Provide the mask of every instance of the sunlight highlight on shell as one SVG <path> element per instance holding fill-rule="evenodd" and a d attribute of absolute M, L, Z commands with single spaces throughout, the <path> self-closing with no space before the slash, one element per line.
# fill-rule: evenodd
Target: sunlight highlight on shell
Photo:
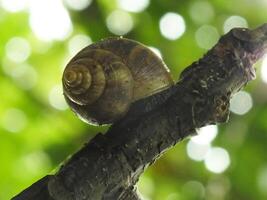
<path fill-rule="evenodd" d="M 109 31 L 116 35 L 124 35 L 131 31 L 134 25 L 134 23 L 131 15 L 128 13 L 122 10 L 115 10 L 109 14 L 106 20 L 107 28 L 108 26 Z"/>
<path fill-rule="evenodd" d="M 253 105 L 253 101 L 251 96 L 248 92 L 244 91 L 240 91 L 234 95 L 230 101 L 230 111 L 231 111 L 236 114 L 241 115 L 243 115 L 247 113 L 251 109 Z"/>
<path fill-rule="evenodd" d="M 31 47 L 28 41 L 25 39 L 21 37 L 12 37 L 7 43 L 5 47 L 5 52 L 8 59 L 16 63 L 21 63 L 27 60 L 31 53 Z"/>
<path fill-rule="evenodd" d="M 205 163 L 206 168 L 210 171 L 214 173 L 223 173 L 230 165 L 230 158 L 229 154 L 224 148 L 218 147 L 212 147 L 210 149 L 205 157 L 204 163 Z"/>
<path fill-rule="evenodd" d="M 117 2 L 120 8 L 126 11 L 133 12 L 141 12 L 145 10 L 149 5 L 150 4 L 150 0 L 117 0 Z"/>
<path fill-rule="evenodd" d="M 72 23 L 68 12 L 60 0 L 48 0 L 44 1 L 40 0 L 31 0 L 29 12 L 30 15 L 29 20 L 30 26 L 35 35 L 41 40 L 46 41 L 59 40 L 63 40 L 67 38 L 72 32 Z"/>
<path fill-rule="evenodd" d="M 223 27 L 224 33 L 230 32 L 229 31 L 233 28 L 241 27 L 243 28 L 247 28 L 248 26 L 248 24 L 246 19 L 240 16 L 231 16 L 225 20 Z"/>
<path fill-rule="evenodd" d="M 160 31 L 164 38 L 171 40 L 175 40 L 181 37 L 184 33 L 186 29 L 184 18 L 180 15 L 176 13 L 171 12 L 164 14 L 160 19 L 159 25 L 160 27 Z"/>
<path fill-rule="evenodd" d="M 160 50 L 157 48 L 152 46 L 148 46 L 148 48 L 154 52 L 158 57 L 162 59 L 162 55 Z"/>

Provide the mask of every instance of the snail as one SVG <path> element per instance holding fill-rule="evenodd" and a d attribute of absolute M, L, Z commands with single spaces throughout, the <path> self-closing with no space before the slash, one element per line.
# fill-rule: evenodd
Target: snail
<path fill-rule="evenodd" d="M 120 119 L 126 114 L 133 103 L 144 98 L 160 92 L 173 85 L 174 83 L 167 67 L 164 63 L 154 52 L 144 45 L 136 41 L 124 38 L 107 38 L 86 47 L 76 54 L 67 65 L 63 73 L 62 84 L 63 82 L 63 93 L 67 103 L 74 112 L 84 121 L 90 124 L 96 125 L 100 125 L 113 123 Z"/>

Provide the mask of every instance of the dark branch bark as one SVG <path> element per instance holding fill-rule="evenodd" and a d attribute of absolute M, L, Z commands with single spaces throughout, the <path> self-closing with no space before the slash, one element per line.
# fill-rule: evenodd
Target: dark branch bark
<path fill-rule="evenodd" d="M 15 197 L 14 200 L 48 199 L 61 200 L 83 200 L 90 199 L 94 200 L 125 199 L 136 200 L 140 199 L 135 190 L 135 185 L 143 171 L 157 159 L 164 151 L 173 146 L 184 138 L 195 133 L 195 129 L 210 124 L 227 122 L 229 114 L 229 101 L 232 95 L 239 90 L 250 80 L 255 79 L 255 72 L 252 66 L 256 61 L 262 57 L 267 46 L 267 26 L 266 24 L 252 31 L 245 29 L 235 29 L 223 36 L 217 44 L 201 59 L 184 70 L 177 84 L 173 87 L 163 92 L 135 103 L 125 117 L 111 127 L 105 135 L 99 134 L 88 143 L 69 160 L 65 163 L 55 175 L 45 177 Z"/>

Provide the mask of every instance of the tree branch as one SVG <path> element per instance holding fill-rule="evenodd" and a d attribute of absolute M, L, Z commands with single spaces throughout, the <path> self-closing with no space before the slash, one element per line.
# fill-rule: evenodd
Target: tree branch
<path fill-rule="evenodd" d="M 45 199 L 64 200 L 83 200 L 87 199 L 98 200 L 131 199 L 136 200 L 140 199 L 135 190 L 135 186 L 139 177 L 144 171 L 149 166 L 165 151 L 186 137 L 196 133 L 195 129 L 210 124 L 227 122 L 229 114 L 229 101 L 232 95 L 238 91 L 251 80 L 255 78 L 255 72 L 252 65 L 264 55 L 267 45 L 267 24 L 254 30 L 242 29 L 234 29 L 222 37 L 219 41 L 204 57 L 187 68 L 183 71 L 176 85 L 160 93 L 137 102 L 133 104 L 127 115 L 111 127 L 105 135 L 101 134 L 97 135 L 79 151 L 68 160 L 55 175 L 47 176 L 12 199 L 17 200 Z"/>

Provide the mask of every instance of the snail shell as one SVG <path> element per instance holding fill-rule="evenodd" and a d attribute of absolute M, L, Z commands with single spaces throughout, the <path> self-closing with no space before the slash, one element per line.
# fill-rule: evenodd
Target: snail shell
<path fill-rule="evenodd" d="M 173 80 L 166 66 L 160 58 L 153 53 L 150 49 L 135 41 L 123 38 L 109 38 L 88 46 L 80 51 L 77 55 L 73 57 L 67 65 L 64 71 L 62 80 L 65 99 L 73 111 L 84 121 L 91 124 L 107 124 L 112 123 L 121 118 L 128 110 L 131 104 L 136 101 L 161 91 L 173 85 Z"/>

